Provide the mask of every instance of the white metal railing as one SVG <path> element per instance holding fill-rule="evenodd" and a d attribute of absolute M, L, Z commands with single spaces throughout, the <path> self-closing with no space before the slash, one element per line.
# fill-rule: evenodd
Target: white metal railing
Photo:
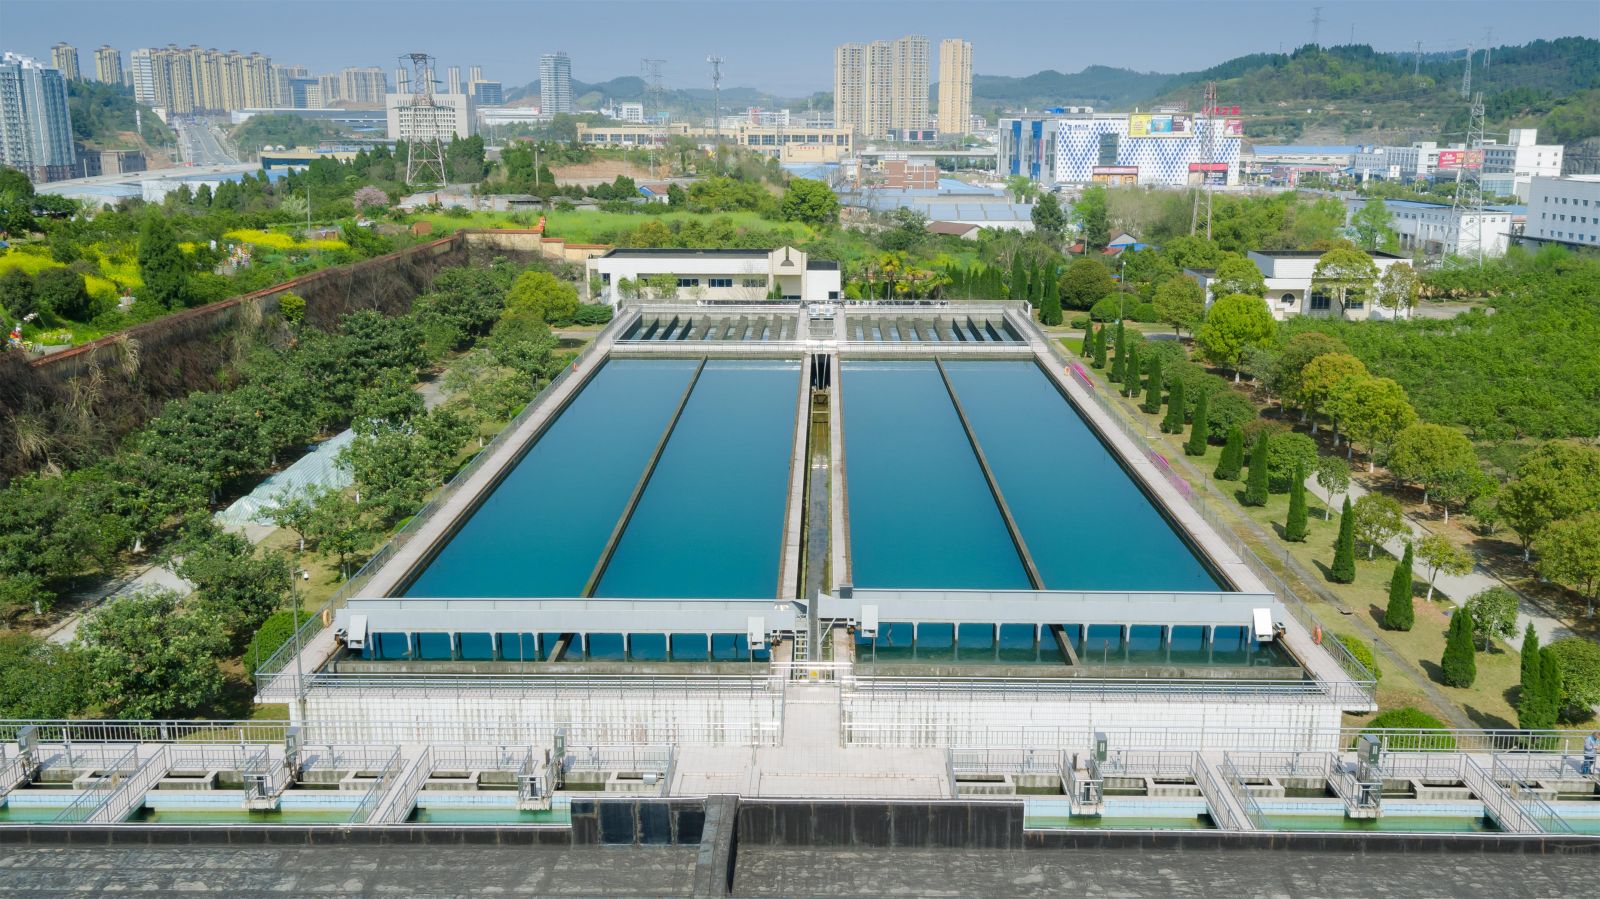
<path fill-rule="evenodd" d="M 393 762 L 399 747 L 390 746 L 306 745 L 301 749 L 297 761 L 299 772 L 303 775 L 311 772 L 324 771 L 373 772 L 380 771 Z"/>
<path fill-rule="evenodd" d="M 4 796 L 13 789 L 25 783 L 38 763 L 36 759 L 24 754 L 19 751 L 11 754 L 6 753 L 4 747 L 0 747 L 0 797 Z"/>
<path fill-rule="evenodd" d="M 248 756 L 239 770 L 247 792 L 247 801 L 269 801 L 281 793 L 289 786 L 290 772 L 287 758 L 275 758 L 268 747 L 262 746 L 260 750 Z"/>
<path fill-rule="evenodd" d="M 120 822 L 126 818 L 132 810 L 142 804 L 145 796 L 171 770 L 170 755 L 171 746 L 162 746 L 126 777 L 117 786 L 83 821 L 89 824 L 107 824 Z"/>
<path fill-rule="evenodd" d="M 1382 803 L 1382 780 L 1362 780 L 1360 767 L 1356 765 L 1346 766 L 1336 759 L 1331 767 L 1326 780 L 1350 812 L 1363 811 L 1373 811 L 1375 815 Z"/>
<path fill-rule="evenodd" d="M 1190 776 L 1194 766 L 1194 752 L 1181 750 L 1161 751 L 1148 751 L 1117 749 L 1109 749 L 1106 761 L 1101 764 L 1102 772 L 1122 776 L 1167 777 Z"/>
<path fill-rule="evenodd" d="M 1219 766 L 1218 773 L 1230 794 L 1240 806 L 1253 828 L 1260 829 L 1265 827 L 1265 817 L 1257 799 L 1249 788 L 1246 778 L 1231 762 L 1230 754 L 1224 753 L 1223 760 Z"/>
<path fill-rule="evenodd" d="M 568 742 L 563 762 L 564 770 L 617 771 L 644 771 L 665 772 L 672 759 L 672 749 L 670 745 L 624 744 L 577 746 Z"/>
<path fill-rule="evenodd" d="M 509 745 L 490 747 L 464 746 L 432 746 L 433 771 L 519 771 L 534 754 L 534 748 L 524 745 Z"/>
<path fill-rule="evenodd" d="M 957 774 L 995 775 L 1000 774 L 1061 774 L 1061 753 L 1047 750 L 979 747 L 975 748 L 949 748 L 946 753 L 949 768 Z"/>
<path fill-rule="evenodd" d="M 1235 770 L 1246 776 L 1315 776 L 1328 777 L 1337 763 L 1337 756 L 1327 752 L 1313 751 L 1291 752 L 1229 752 L 1226 757 Z"/>
<path fill-rule="evenodd" d="M 1234 794 L 1233 790 L 1219 781 L 1218 775 L 1198 753 L 1193 753 L 1191 763 L 1191 770 L 1196 784 L 1206 802 L 1214 824 L 1222 831 L 1247 831 L 1253 829 L 1251 822 L 1241 819 L 1230 799 Z"/>
<path fill-rule="evenodd" d="M 775 680 L 810 681 L 814 682 L 833 681 L 854 682 L 854 666 L 850 661 L 832 660 L 809 661 L 801 659 L 797 660 L 773 661 L 770 669 Z"/>
<path fill-rule="evenodd" d="M 1572 833 L 1575 829 L 1550 806 L 1539 792 L 1539 787 L 1528 780 L 1497 756 L 1491 760 L 1491 775 L 1494 782 L 1507 784 L 1507 791 L 1510 798 L 1521 807 L 1525 815 L 1535 823 L 1541 831 L 1548 833 Z"/>
<path fill-rule="evenodd" d="M 1581 772 L 1581 755 L 1547 752 L 1526 752 L 1518 751 L 1496 754 L 1494 762 L 1497 767 L 1514 774 L 1524 780 L 1530 781 L 1538 779 L 1553 780 L 1586 778 Z"/>
<path fill-rule="evenodd" d="M 398 747 L 392 750 L 385 759 L 375 767 L 366 764 L 357 770 L 364 772 L 374 772 L 376 775 L 347 820 L 348 824 L 363 824 L 368 822 L 378 803 L 400 766 L 401 755 Z M 373 757 L 370 753 L 358 753 L 364 758 Z"/>
<path fill-rule="evenodd" d="M 1104 778 L 1100 771 L 1097 760 L 1091 755 L 1085 760 L 1084 771 L 1080 772 L 1076 765 L 1069 763 L 1064 766 L 1064 790 L 1073 809 L 1084 808 L 1097 808 L 1104 804 Z"/>
<path fill-rule="evenodd" d="M 1524 807 L 1503 788 L 1479 765 L 1471 757 L 1463 757 L 1461 771 L 1463 784 L 1483 803 L 1487 816 L 1502 830 L 1513 833 L 1537 833 L 1541 829 Z"/>
<path fill-rule="evenodd" d="M 383 792 L 380 800 L 362 823 L 376 824 L 401 823 L 409 818 L 418 794 L 436 769 L 432 747 L 427 747 L 411 762 L 397 782 Z"/>
<path fill-rule="evenodd" d="M 81 823 L 86 821 L 116 790 L 121 781 L 138 766 L 138 748 L 130 748 L 117 757 L 111 764 L 95 768 L 104 772 L 79 793 L 77 797 L 55 817 L 51 823 Z"/>

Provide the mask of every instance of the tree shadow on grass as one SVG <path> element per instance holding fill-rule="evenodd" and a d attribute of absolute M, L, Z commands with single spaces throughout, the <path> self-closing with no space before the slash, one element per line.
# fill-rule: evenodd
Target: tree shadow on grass
<path fill-rule="evenodd" d="M 1448 686 L 1443 679 L 1442 672 L 1442 666 L 1438 662 L 1426 659 L 1422 659 L 1417 662 L 1433 683 L 1441 685 Z"/>
<path fill-rule="evenodd" d="M 1374 624 L 1381 629 L 1384 629 L 1384 622 L 1386 615 L 1386 609 L 1375 603 L 1369 606 L 1369 614 Z"/>
<path fill-rule="evenodd" d="M 1472 706 L 1468 705 L 1463 707 L 1466 715 L 1479 727 L 1485 729 L 1515 729 L 1515 724 L 1499 715 L 1483 711 Z"/>

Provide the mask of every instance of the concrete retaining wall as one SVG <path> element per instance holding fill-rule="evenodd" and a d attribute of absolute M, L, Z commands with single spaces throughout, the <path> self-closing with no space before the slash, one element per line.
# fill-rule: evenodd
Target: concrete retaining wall
<path fill-rule="evenodd" d="M 573 799 L 572 804 L 572 843 L 576 845 L 699 845 L 706 819 L 705 804 L 699 800 L 671 799 L 608 799 Z"/>

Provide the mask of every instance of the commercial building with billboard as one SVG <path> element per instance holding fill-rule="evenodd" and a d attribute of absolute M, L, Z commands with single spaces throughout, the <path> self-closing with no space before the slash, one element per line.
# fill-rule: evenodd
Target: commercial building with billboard
<path fill-rule="evenodd" d="M 1139 171 L 1138 166 L 1095 166 L 1091 172 L 1091 181 L 1095 184 L 1102 184 L 1110 186 L 1137 186 Z"/>

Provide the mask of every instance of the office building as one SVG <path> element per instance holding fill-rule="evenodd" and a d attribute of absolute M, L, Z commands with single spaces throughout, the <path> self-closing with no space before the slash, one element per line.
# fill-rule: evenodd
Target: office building
<path fill-rule="evenodd" d="M 52 66 L 61 73 L 62 77 L 69 81 L 81 80 L 78 50 L 74 46 L 61 42 L 53 46 L 51 50 Z"/>
<path fill-rule="evenodd" d="M 412 105 L 412 94 L 391 94 L 386 97 L 387 136 L 392 140 L 431 139 L 436 136 L 447 143 L 456 138 L 466 138 L 476 133 L 476 108 L 471 98 L 464 94 L 437 93 L 432 96 L 433 106 L 416 107 Z"/>
<path fill-rule="evenodd" d="M 475 80 L 470 83 L 470 93 L 477 105 L 482 106 L 499 106 L 504 104 L 503 85 L 498 81 Z"/>
<path fill-rule="evenodd" d="M 481 65 L 471 65 L 468 70 L 468 83 L 470 84 L 486 80 L 483 77 L 483 70 Z"/>
<path fill-rule="evenodd" d="M 77 175 L 77 164 L 64 73 L 30 58 L 6 52 L 0 59 L 0 163 L 24 172 L 30 179 L 39 182 L 67 179 Z"/>
<path fill-rule="evenodd" d="M 96 79 L 101 82 L 114 85 L 122 85 L 124 81 L 124 70 L 120 51 L 107 45 L 102 45 L 95 52 Z"/>
<path fill-rule="evenodd" d="M 738 145 L 755 154 L 776 157 L 783 163 L 833 163 L 854 155 L 854 131 L 849 128 L 798 128 L 753 124 L 746 121 L 729 122 L 720 132 L 723 141 Z M 717 140 L 718 129 L 694 126 L 679 122 L 656 126 L 620 122 L 616 124 L 577 124 L 577 140 L 580 144 L 611 147 L 631 147 L 664 146 L 673 135 L 693 138 L 703 149 L 710 150 Z"/>
<path fill-rule="evenodd" d="M 1393 319 L 1396 311 L 1376 305 L 1368 296 L 1353 291 L 1343 297 L 1314 285 L 1315 270 L 1324 251 L 1315 250 L 1249 251 L 1248 258 L 1260 270 L 1266 286 L 1265 303 L 1276 320 L 1302 316 L 1343 318 L 1348 320 Z M 1185 274 L 1200 284 L 1205 293 L 1208 307 L 1215 298 L 1213 290 L 1214 269 L 1185 269 Z M 1380 277 L 1389 266 L 1408 261 L 1405 257 L 1378 251 L 1369 251 L 1368 255 Z M 1400 313 L 1400 317 L 1410 317 L 1408 310 Z"/>
<path fill-rule="evenodd" d="M 967 41 L 956 39 L 947 39 L 940 42 L 938 122 L 940 132 L 950 134 L 964 134 L 968 132 L 968 123 L 971 116 L 972 45 Z"/>
<path fill-rule="evenodd" d="M 919 35 L 909 35 L 891 42 L 880 41 L 839 45 L 835 50 L 835 122 L 841 127 L 851 127 L 867 138 L 884 138 L 895 132 L 921 132 L 928 126 L 929 47 L 927 38 Z"/>
<path fill-rule="evenodd" d="M 540 61 L 540 102 L 541 112 L 547 115 L 570 114 L 574 113 L 574 102 L 571 79 L 571 60 L 565 52 L 542 54 Z"/>
<path fill-rule="evenodd" d="M 1577 247 L 1600 248 L 1600 175 L 1572 175 L 1564 177 L 1534 177 L 1531 181 L 1526 223 L 1521 240 L 1530 243 L 1557 243 Z"/>
<path fill-rule="evenodd" d="M 346 67 L 340 71 L 339 99 L 348 105 L 361 106 L 382 106 L 387 92 L 387 83 L 384 71 L 378 67 Z"/>

